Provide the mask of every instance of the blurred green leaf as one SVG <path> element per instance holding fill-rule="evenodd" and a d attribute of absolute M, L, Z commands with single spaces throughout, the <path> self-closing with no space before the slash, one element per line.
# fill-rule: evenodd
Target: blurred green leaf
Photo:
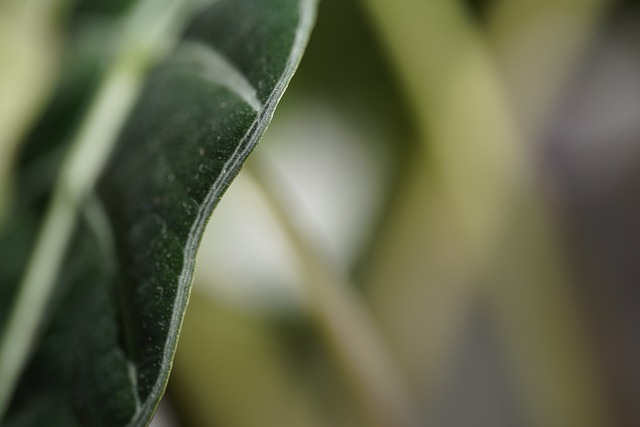
<path fill-rule="evenodd" d="M 303 320 L 294 316 L 274 318 L 235 306 L 202 292 L 202 286 L 207 284 L 196 281 L 175 361 L 174 373 L 171 378 L 169 392 L 174 399 L 185 425 L 199 426 L 268 427 L 292 426 L 299 427 L 356 427 L 365 425 L 357 415 L 357 406 L 346 390 L 344 382 L 335 373 L 329 357 L 319 343 L 317 332 Z"/>
<path fill-rule="evenodd" d="M 0 227 L 13 196 L 11 192 L 15 158 L 21 141 L 44 105 L 57 75 L 61 45 L 60 23 L 66 4 L 66 0 L 57 0 L 42 2 L 31 0 L 5 1 L 0 2 L 0 74 L 0 152 Z"/>
<path fill-rule="evenodd" d="M 120 136 L 114 152 L 95 192 L 87 200 L 59 277 L 53 300 L 48 303 L 48 321 L 38 348 L 22 378 L 5 420 L 7 426 L 88 426 L 147 425 L 165 388 L 188 298 L 197 248 L 204 228 L 213 209 L 268 125 L 276 106 L 301 58 L 313 22 L 314 0 L 219 0 L 192 21 L 173 55 L 152 72 L 141 97 Z M 11 211 L 9 225 L 0 236 L 0 310 L 2 323 L 13 301 L 20 277 L 30 250 L 21 248 L 25 241 L 33 241 L 32 227 L 22 226 L 24 220 L 37 221 L 41 202 L 25 194 Z M 17 242 L 21 243 L 20 251 L 10 257 Z"/>

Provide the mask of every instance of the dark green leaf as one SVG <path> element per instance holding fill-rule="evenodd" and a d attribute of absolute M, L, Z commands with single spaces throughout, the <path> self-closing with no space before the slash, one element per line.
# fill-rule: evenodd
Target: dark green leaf
<path fill-rule="evenodd" d="M 265 129 L 301 57 L 312 24 L 314 0 L 219 0 L 197 17 L 189 27 L 174 55 L 152 72 L 142 96 L 123 131 L 116 148 L 94 195 L 88 200 L 59 279 L 55 302 L 51 300 L 49 321 L 39 347 L 21 381 L 6 420 L 7 426 L 140 426 L 148 423 L 165 388 L 190 289 L 196 251 L 204 228 L 211 212 Z M 4 316 L 19 279 L 19 268 L 9 268 L 10 247 L 22 241 L 10 265 L 20 265 L 26 255 L 33 228 L 24 224 L 37 218 L 39 202 L 27 197 L 19 203 L 25 214 L 15 212 L 11 224 L 0 238 L 0 322 Z"/>

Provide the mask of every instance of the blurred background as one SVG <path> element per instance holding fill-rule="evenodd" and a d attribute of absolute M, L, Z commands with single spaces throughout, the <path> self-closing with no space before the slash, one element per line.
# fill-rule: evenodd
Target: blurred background
<path fill-rule="evenodd" d="M 154 422 L 158 425 L 245 426 L 540 426 L 640 426 L 640 335 L 637 331 L 640 270 L 640 185 L 640 10 L 634 2 L 585 0 L 436 2 L 324 0 L 307 54 L 265 138 L 214 214 L 199 256 L 197 278 L 164 408 Z"/>
<path fill-rule="evenodd" d="M 419 427 L 640 427 L 640 241 L 640 8 L 634 0 L 322 0 L 308 51 L 265 136 L 215 211 L 199 252 L 195 282 L 166 396 L 151 426 L 156 427 Z M 79 26 L 68 55 L 68 90 L 76 73 L 96 62 L 93 53 L 108 46 L 106 21 L 93 17 Z M 127 1 L 82 0 L 89 10 L 118 14 Z M 60 118 L 74 101 L 79 87 L 59 107 Z"/>

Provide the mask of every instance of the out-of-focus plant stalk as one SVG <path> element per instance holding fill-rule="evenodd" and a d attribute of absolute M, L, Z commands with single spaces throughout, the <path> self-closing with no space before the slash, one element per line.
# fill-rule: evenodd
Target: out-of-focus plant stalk
<path fill-rule="evenodd" d="M 71 0 L 1 0 L 0 5 L 0 71 L 0 227 L 11 196 L 11 182 L 14 170 L 15 156 L 21 141 L 46 100 L 57 76 L 61 46 L 61 35 L 60 26 L 65 8 Z"/>
<path fill-rule="evenodd" d="M 544 212 L 544 197 L 532 188 L 518 204 L 510 224 L 506 226 L 509 236 L 499 256 L 492 302 L 509 359 L 509 366 L 526 404 L 523 408 L 535 426 L 603 426 L 614 425 L 596 365 L 592 359 L 584 323 L 566 272 L 566 263 L 548 211 Z M 496 57 L 535 163 L 545 135 L 558 103 L 594 35 L 610 1 L 604 0 L 533 0 L 513 1 L 503 0 L 496 7 L 490 21 L 490 39 L 496 50 Z"/>
<path fill-rule="evenodd" d="M 593 39 L 604 14 L 611 4 L 612 0 L 526 0 L 522 1 L 500 0 L 493 10 L 489 20 L 489 40 L 496 53 L 496 59 L 517 115 L 519 122 L 529 141 L 534 144 L 538 142 L 557 108 L 558 102 L 567 89 L 567 85 Z"/>
<path fill-rule="evenodd" d="M 314 249 L 280 202 L 272 175 L 257 163 L 249 163 L 249 170 L 255 182 L 263 191 L 281 225 L 284 232 L 298 257 L 298 263 L 307 276 L 306 289 L 309 294 L 309 308 L 314 321 L 325 338 L 329 349 L 362 406 L 369 425 L 380 427 L 416 427 L 425 425 L 389 349 L 378 332 L 377 328 L 366 307 L 355 292 L 355 286 L 346 279 L 335 272 Z"/>
<path fill-rule="evenodd" d="M 493 241 L 514 190 L 520 188 L 527 177 L 524 168 L 520 134 L 515 125 L 500 78 L 488 48 L 471 24 L 460 2 L 439 0 L 401 0 L 392 4 L 381 0 L 367 0 L 380 29 L 408 98 L 413 105 L 424 148 L 425 160 L 421 166 L 431 168 L 435 185 L 444 190 L 439 194 L 450 208 L 461 245 L 458 249 L 467 254 L 467 258 L 481 258 L 487 243 Z"/>
<path fill-rule="evenodd" d="M 528 409 L 536 411 L 535 426 L 579 425 L 596 427 L 609 425 L 581 331 L 575 306 L 567 289 L 561 258 L 553 255 L 558 253 L 535 181 L 530 156 L 528 124 L 521 133 L 501 79 L 502 74 L 488 46 L 466 16 L 461 2 L 446 0 L 388 2 L 381 0 L 367 0 L 416 112 L 426 159 L 415 163 L 416 168 L 390 229 L 391 236 L 381 242 L 381 247 L 370 274 L 373 302 L 384 320 L 389 334 L 400 338 L 396 342 L 424 386 L 438 387 L 445 376 L 454 341 L 471 301 L 481 293 L 489 295 L 500 322 L 518 321 L 501 327 L 511 339 L 520 331 L 541 346 L 537 354 L 545 357 L 544 363 L 531 365 L 525 354 L 516 354 L 526 337 L 519 341 L 508 339 L 506 344 L 515 359 L 511 364 L 528 378 L 520 382 Z M 536 308 L 546 301 L 549 305 L 548 315 L 560 324 L 555 327 L 538 322 L 531 310 L 510 309 L 527 303 L 526 296 L 536 301 Z M 538 112 L 553 99 L 552 94 L 564 77 L 566 63 L 548 69 L 550 89 L 545 103 L 536 101 L 531 109 Z M 540 368 L 552 368 L 558 379 L 544 375 L 534 382 Z M 527 278 L 505 274 L 515 264 Z M 420 345 L 416 345 L 416 337 L 405 332 L 420 327 Z M 574 39 L 565 49 L 575 48 L 579 44 Z M 536 123 L 541 119 L 528 117 L 522 121 Z M 421 170 L 432 168 L 431 175 Z M 508 262 L 506 255 L 516 258 Z"/>
<path fill-rule="evenodd" d="M 543 211 L 539 197 L 524 194 L 524 199 L 515 207 L 511 221 L 505 225 L 507 237 L 498 255 L 488 291 L 492 310 L 506 360 L 506 370 L 516 386 L 516 395 L 520 400 L 520 408 L 531 426 L 539 427 L 562 426 L 608 427 L 616 424 L 611 417 L 609 405 L 593 355 L 581 313 L 566 270 L 565 258 L 547 212 Z"/>
<path fill-rule="evenodd" d="M 382 319 L 389 336 L 393 338 L 419 388 L 436 388 L 446 374 L 447 362 L 466 313 L 490 267 L 503 225 L 509 216 L 513 196 L 527 186 L 522 141 L 509 110 L 507 99 L 488 49 L 471 24 L 460 2 L 447 0 L 405 0 L 394 2 L 367 0 L 368 5 L 411 102 L 420 131 L 423 155 L 414 161 L 414 170 L 391 219 L 387 235 L 383 236 L 367 277 L 372 295 L 372 302 Z M 417 331 L 418 337 L 406 331 Z"/>

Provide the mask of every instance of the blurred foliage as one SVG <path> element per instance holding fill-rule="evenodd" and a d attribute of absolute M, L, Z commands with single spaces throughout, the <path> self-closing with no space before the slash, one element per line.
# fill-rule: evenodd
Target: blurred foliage
<path fill-rule="evenodd" d="M 510 102 L 522 103 L 526 120 L 535 120 L 536 131 L 523 140 L 536 149 L 523 151 L 532 173 L 531 186 L 502 209 L 514 210 L 502 224 L 497 257 L 487 272 L 466 277 L 476 285 L 447 297 L 435 291 L 425 294 L 431 280 L 446 277 L 434 275 L 429 251 L 451 251 L 453 257 L 465 258 L 464 252 L 445 246 L 452 238 L 446 221 L 438 227 L 416 234 L 426 216 L 433 215 L 432 202 L 415 202 L 434 188 L 430 165 L 417 158 L 422 152 L 418 130 L 424 121 L 409 109 L 407 93 L 399 82 L 398 69 L 386 55 L 388 41 L 382 40 L 369 19 L 366 3 L 324 1 L 311 47 L 273 126 L 286 126 L 288 116 L 308 98 L 329 99 L 336 110 L 356 105 L 352 119 L 362 128 L 372 125 L 358 120 L 363 115 L 391 130 L 385 140 L 396 166 L 384 190 L 387 198 L 360 257 L 349 273 L 394 355 L 406 352 L 416 366 L 426 363 L 415 346 L 434 346 L 427 329 L 450 335 L 441 351 L 448 361 L 437 385 L 424 382 L 408 368 L 404 356 L 397 358 L 431 425 L 453 426 L 486 425 L 528 426 L 533 425 L 635 425 L 631 411 L 623 409 L 626 398 L 611 398 L 609 385 L 627 397 L 636 395 L 606 380 L 598 351 L 597 325 L 609 333 L 605 319 L 595 320 L 584 299 L 585 283 L 575 271 L 590 271 L 579 264 L 565 264 L 575 237 L 568 234 L 565 200 L 571 200 L 570 194 L 559 194 L 563 164 L 555 171 L 555 147 L 552 161 L 547 160 L 548 147 L 556 146 L 555 129 L 564 116 L 552 113 L 564 110 L 582 71 L 589 69 L 588 57 L 598 50 L 603 30 L 618 21 L 617 15 L 593 2 L 551 2 L 523 5 L 540 14 L 524 15 L 500 1 L 470 1 L 467 8 L 474 25 L 479 27 L 481 33 L 495 31 L 486 39 L 490 47 L 494 41 L 499 52 L 505 45 L 518 54 L 518 41 L 529 43 L 527 32 L 513 31 L 498 40 L 499 19 L 509 19 L 526 24 L 535 20 L 544 31 L 546 15 L 576 7 L 576 19 L 567 26 L 567 41 L 552 49 L 530 52 L 528 60 L 540 64 L 541 92 L 547 97 L 537 101 L 525 92 L 509 94 Z M 415 257 L 414 267 L 389 270 L 380 265 L 372 270 L 385 273 L 382 278 L 370 270 L 382 260 L 375 252 L 389 246 L 388 233 L 401 242 L 415 241 L 418 246 L 405 246 L 405 251 L 395 252 L 399 260 Z M 446 298 L 464 298 L 459 318 L 452 315 Z M 528 84 L 526 79 L 536 80 L 536 69 L 529 74 L 506 77 L 517 84 Z M 379 299 L 372 295 L 371 281 L 390 287 Z M 528 103 L 541 111 L 538 119 L 527 116 Z M 415 281 L 402 298 L 399 293 L 405 279 Z M 564 48 L 571 60 L 553 62 Z M 440 309 L 444 315 L 439 322 L 429 311 Z M 315 403 L 330 412 L 328 401 Z M 502 18 L 497 19 L 495 10 L 504 8 Z M 393 221 L 400 221 L 401 228 L 389 228 Z M 400 318 L 407 320 L 398 327 L 391 326 Z M 209 297 L 225 300 L 225 296 L 208 293 Z M 268 143 L 256 155 L 269 151 Z M 597 223 L 589 227 L 596 230 L 604 225 Z M 463 259 L 453 263 L 463 269 Z M 418 243 L 432 241 L 426 248 Z M 290 209 L 299 214 L 294 202 Z M 230 304 L 241 312 L 247 309 Z M 517 67 L 503 72 L 519 72 Z M 398 209 L 406 210 L 398 218 Z"/>

